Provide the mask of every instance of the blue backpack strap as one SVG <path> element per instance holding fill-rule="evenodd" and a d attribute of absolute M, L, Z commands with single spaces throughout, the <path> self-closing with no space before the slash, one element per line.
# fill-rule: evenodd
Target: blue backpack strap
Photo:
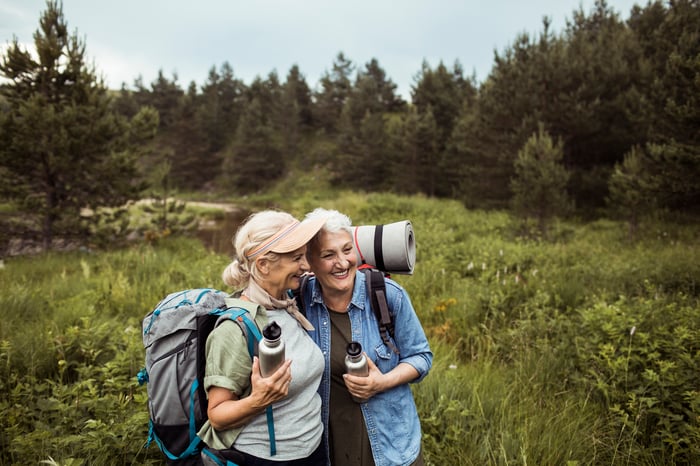
<path fill-rule="evenodd" d="M 169 459 L 174 460 L 179 460 L 191 456 L 197 452 L 201 440 L 196 434 L 185 451 L 179 455 L 175 455 L 168 450 L 157 435 L 156 435 L 151 426 L 149 430 L 149 443 L 152 438 L 154 440 L 161 450 Z"/>
<path fill-rule="evenodd" d="M 208 457 L 219 466 L 239 466 L 238 464 L 230 460 L 226 459 L 225 462 L 214 453 L 206 447 L 202 448 L 202 453 Z"/>
<path fill-rule="evenodd" d="M 230 308 L 226 309 L 218 309 L 212 313 L 214 314 L 228 317 L 241 327 L 241 329 L 247 342 L 248 351 L 251 359 L 257 354 L 257 343 L 262 339 L 262 335 L 256 324 L 249 318 L 249 312 L 243 308 Z M 248 338 L 252 334 L 253 338 Z"/>

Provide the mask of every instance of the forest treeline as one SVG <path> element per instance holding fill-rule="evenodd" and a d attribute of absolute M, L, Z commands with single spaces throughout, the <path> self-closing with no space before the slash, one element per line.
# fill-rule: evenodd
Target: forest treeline
<path fill-rule="evenodd" d="M 502 51 L 495 52 L 491 72 L 481 84 L 465 74 L 460 63 L 423 63 L 415 76 L 407 103 L 376 58 L 362 65 L 340 52 L 317 84 L 309 83 L 296 64 L 282 77 L 275 71 L 247 83 L 237 77 L 231 63 L 212 66 L 205 82 L 182 87 L 175 76 L 160 75 L 148 85 L 140 77 L 120 90 L 107 90 L 98 72 L 86 63 L 84 42 L 69 32 L 59 4 L 49 0 L 35 36 L 36 54 L 10 43 L 0 63 L 0 72 L 8 81 L 0 87 L 0 187 L 3 198 L 15 202 L 23 211 L 42 214 L 41 230 L 49 239 L 87 207 L 115 205 L 142 194 L 148 184 L 180 191 L 213 191 L 225 196 L 260 192 L 285 177 L 311 170 L 322 172 L 335 187 L 456 198 L 471 208 L 513 208 L 521 217 L 535 219 L 543 228 L 549 218 L 566 214 L 597 215 L 603 212 L 628 221 L 632 229 L 646 213 L 664 211 L 697 212 L 700 201 L 700 8 L 699 0 L 655 1 L 633 8 L 625 20 L 603 0 L 597 0 L 591 11 L 575 10 L 560 33 L 551 31 L 548 17 L 537 35 L 520 34 Z"/>

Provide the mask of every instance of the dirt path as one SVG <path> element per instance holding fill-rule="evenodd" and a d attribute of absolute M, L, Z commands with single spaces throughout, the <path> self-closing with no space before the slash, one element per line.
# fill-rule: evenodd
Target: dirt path
<path fill-rule="evenodd" d="M 211 208 L 224 210 L 226 212 L 230 212 L 239 211 L 243 209 L 236 204 L 228 203 L 207 202 L 201 201 L 191 201 L 187 200 L 177 199 L 177 201 L 183 202 L 187 205 L 206 208 Z M 145 198 L 139 200 L 134 203 L 137 205 L 151 203 L 155 201 L 155 199 L 149 198 Z M 167 200 L 176 200 L 170 198 Z"/>

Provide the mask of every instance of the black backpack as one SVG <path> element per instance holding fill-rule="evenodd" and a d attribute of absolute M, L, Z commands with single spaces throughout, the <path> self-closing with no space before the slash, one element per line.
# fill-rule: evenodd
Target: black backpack
<path fill-rule="evenodd" d="M 371 295 L 371 307 L 377 319 L 381 337 L 385 345 L 392 349 L 396 354 L 400 354 L 399 349 L 392 342 L 390 338 L 394 338 L 394 325 L 393 316 L 390 312 L 386 296 L 386 287 L 385 278 L 387 274 L 366 264 L 358 267 L 357 269 L 365 274 L 367 286 Z M 305 307 L 303 299 L 304 292 L 311 274 L 307 274 L 302 277 L 300 286 L 298 290 L 294 292 L 300 311 L 305 314 Z"/>
<path fill-rule="evenodd" d="M 205 350 L 207 337 L 214 328 L 226 320 L 232 320 L 238 324 L 246 339 L 251 360 L 257 352 L 257 343 L 262 337 L 260 331 L 245 307 L 229 307 L 226 302 L 227 295 L 223 292 L 211 289 L 188 289 L 169 294 L 143 319 L 143 340 L 146 356 L 145 361 L 146 365 L 137 376 L 140 384 L 148 383 L 149 434 L 146 447 L 154 440 L 166 457 L 166 462 L 170 465 L 201 464 L 200 453 L 204 446 L 197 433 L 207 419 L 207 399 L 203 384 L 206 357 Z M 274 428 L 269 421 L 271 449 L 274 452 Z M 270 409 L 268 420 L 272 420 Z"/>

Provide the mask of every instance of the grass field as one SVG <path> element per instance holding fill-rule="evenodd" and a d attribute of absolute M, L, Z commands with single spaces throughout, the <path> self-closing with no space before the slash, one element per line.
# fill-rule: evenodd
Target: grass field
<path fill-rule="evenodd" d="M 414 276 L 394 276 L 409 292 L 436 354 L 433 368 L 427 379 L 413 387 L 422 420 L 425 458 L 430 465 L 647 465 L 700 464 L 700 288 L 700 238 L 697 226 L 647 221 L 635 243 L 627 240 L 625 225 L 610 221 L 555 223 L 546 240 L 518 236 L 519 227 L 507 213 L 467 211 L 457 202 L 414 197 L 346 193 L 331 200 L 302 195 L 282 205 L 297 216 L 319 205 L 348 213 L 356 225 L 411 219 L 416 234 L 417 262 Z M 206 250 L 198 240 L 171 235 L 113 250 L 54 253 L 6 259 L 0 271 L 0 465 L 59 464 L 63 466 L 163 464 L 157 447 L 142 448 L 147 435 L 146 394 L 134 379 L 144 360 L 139 321 L 166 293 L 185 287 L 222 287 L 219 276 L 229 257 Z"/>

